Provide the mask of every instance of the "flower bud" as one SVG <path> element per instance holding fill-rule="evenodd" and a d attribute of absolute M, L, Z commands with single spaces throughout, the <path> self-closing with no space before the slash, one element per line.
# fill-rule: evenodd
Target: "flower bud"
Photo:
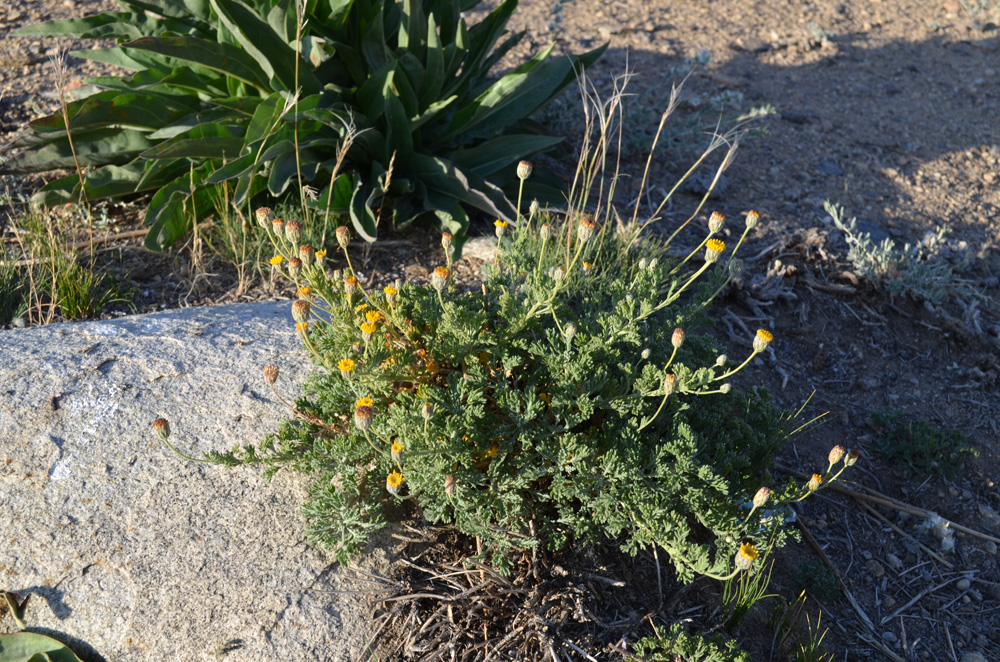
<path fill-rule="evenodd" d="M 367 431 L 370 427 L 372 422 L 374 411 L 373 407 L 364 405 L 356 407 L 354 414 L 354 421 L 357 428 L 362 431 Z"/>
<path fill-rule="evenodd" d="M 391 458 L 396 464 L 401 465 L 403 461 L 403 448 L 402 444 L 398 441 L 394 441 L 391 447 Z"/>
<path fill-rule="evenodd" d="M 518 165 L 516 170 L 518 178 L 522 180 L 526 180 L 531 175 L 533 167 L 531 163 L 525 160 L 521 160 Z"/>
<path fill-rule="evenodd" d="M 584 260 L 582 263 L 582 271 L 583 275 L 588 276 L 592 272 L 593 268 L 593 264 Z"/>
<path fill-rule="evenodd" d="M 758 329 L 754 338 L 753 343 L 754 352 L 760 353 L 766 350 L 769 344 L 773 339 L 773 334 L 769 331 L 765 329 Z"/>
<path fill-rule="evenodd" d="M 747 214 L 745 220 L 745 224 L 747 229 L 753 229 L 757 223 L 759 219 L 759 215 L 755 210 L 750 210 Z"/>
<path fill-rule="evenodd" d="M 851 449 L 845 456 L 844 459 L 844 464 L 848 467 L 852 466 L 856 463 L 860 456 L 859 451 Z"/>
<path fill-rule="evenodd" d="M 539 229 L 539 235 L 543 242 L 551 238 L 552 229 L 550 224 L 547 223 L 542 225 Z"/>
<path fill-rule="evenodd" d="M 716 239 L 709 239 L 706 243 L 705 261 L 710 264 L 711 264 L 717 261 L 725 249 L 725 244 L 722 240 Z"/>
<path fill-rule="evenodd" d="M 676 376 L 673 374 L 667 374 L 664 378 L 663 385 L 665 396 L 668 397 L 674 392 L 676 385 Z"/>
<path fill-rule="evenodd" d="M 260 207 L 255 212 L 256 219 L 259 225 L 264 228 L 268 227 L 274 219 L 274 215 L 272 209 L 267 207 Z"/>
<path fill-rule="evenodd" d="M 431 284 L 439 293 L 443 290 L 447 284 L 450 274 L 450 269 L 443 266 L 439 266 L 434 269 L 431 278 Z"/>
<path fill-rule="evenodd" d="M 304 244 L 299 247 L 299 257 L 303 265 L 308 266 L 314 262 L 315 254 L 314 250 L 311 245 Z"/>
<path fill-rule="evenodd" d="M 723 395 L 728 394 L 731 390 L 731 384 L 729 383 L 725 383 L 720 386 L 719 390 Z"/>
<path fill-rule="evenodd" d="M 658 264 L 658 260 L 656 257 L 652 257 L 654 258 L 651 258 L 648 264 L 648 269 L 653 270 L 655 269 Z"/>
<path fill-rule="evenodd" d="M 311 309 L 311 305 L 309 301 L 302 299 L 298 299 L 292 303 L 292 318 L 298 323 L 303 323 L 307 322 L 310 316 Z"/>
<path fill-rule="evenodd" d="M 723 354 L 716 358 L 716 367 L 724 367 L 728 361 L 728 357 L 724 354 Z"/>
<path fill-rule="evenodd" d="M 386 301 L 389 306 L 391 306 L 394 304 L 398 291 L 397 287 L 391 285 L 387 285 L 383 290 L 386 297 Z"/>
<path fill-rule="evenodd" d="M 272 230 L 276 237 L 280 238 L 284 235 L 284 231 L 285 225 L 283 220 L 279 218 L 273 218 L 272 221 Z"/>
<path fill-rule="evenodd" d="M 712 234 L 718 233 L 723 227 L 726 217 L 719 212 L 712 212 L 709 219 L 708 224 L 709 229 Z"/>
<path fill-rule="evenodd" d="M 728 265 L 728 270 L 730 275 L 734 278 L 738 277 L 742 273 L 744 266 L 743 260 L 738 258 L 734 258 Z"/>
<path fill-rule="evenodd" d="M 421 408 L 421 415 L 424 420 L 428 421 L 432 418 L 434 410 L 434 405 L 428 402 L 424 402 Z"/>
<path fill-rule="evenodd" d="M 646 348 L 642 350 L 641 354 L 641 358 L 644 360 L 648 360 L 651 355 L 651 350 L 648 348 Z"/>
<path fill-rule="evenodd" d="M 263 370 L 265 381 L 268 385 L 274 385 L 279 377 L 279 367 L 274 364 L 266 364 Z"/>
<path fill-rule="evenodd" d="M 316 265 L 321 267 L 323 266 L 327 253 L 328 252 L 324 249 L 314 252 L 315 261 Z"/>
<path fill-rule="evenodd" d="M 844 447 L 840 445 L 835 445 L 831 450 L 828 457 L 829 462 L 831 466 L 836 464 L 840 462 L 844 457 L 846 453 Z"/>
<path fill-rule="evenodd" d="M 807 487 L 810 492 L 814 492 L 819 489 L 823 481 L 823 477 L 819 474 L 813 474 L 807 485 Z"/>
<path fill-rule="evenodd" d="M 336 231 L 336 239 L 340 247 L 346 250 L 349 244 L 350 240 L 350 230 L 345 226 L 339 226 Z"/>
<path fill-rule="evenodd" d="M 344 289 L 348 297 L 351 298 L 357 289 L 358 285 L 358 279 L 353 275 L 349 275 L 343 278 Z"/>
<path fill-rule="evenodd" d="M 760 508 L 767 502 L 771 495 L 771 491 L 767 486 L 762 486 L 755 494 L 752 501 L 754 508 Z"/>
<path fill-rule="evenodd" d="M 447 475 L 445 479 L 445 491 L 446 495 L 450 497 L 454 495 L 456 487 L 456 481 L 452 475 Z"/>
<path fill-rule="evenodd" d="M 301 270 L 302 264 L 302 260 L 296 257 L 291 257 L 288 261 L 288 268 L 289 274 L 292 278 L 296 278 L 299 274 Z"/>
<path fill-rule="evenodd" d="M 673 332 L 671 339 L 671 343 L 674 348 L 679 349 L 683 344 L 685 337 L 685 332 L 680 328 L 676 328 Z"/>
<path fill-rule="evenodd" d="M 596 222 L 592 217 L 584 215 L 580 220 L 577 232 L 578 239 L 582 242 L 586 242 L 593 237 L 598 227 Z"/>
<path fill-rule="evenodd" d="M 503 220 L 498 219 L 494 221 L 495 231 L 497 238 L 500 239 L 503 237 L 505 230 L 509 224 L 509 221 Z"/>
<path fill-rule="evenodd" d="M 166 419 L 161 417 L 154 420 L 152 424 L 155 433 L 160 440 L 165 441 L 170 437 L 170 428 L 169 423 Z"/>
<path fill-rule="evenodd" d="M 565 332 L 565 336 L 568 342 L 572 340 L 576 334 L 578 329 L 576 324 L 571 324 L 566 327 Z"/>
<path fill-rule="evenodd" d="M 301 238 L 303 227 L 302 223 L 296 220 L 289 220 L 285 227 L 285 237 L 293 244 L 297 243 L 300 238 Z"/>
<path fill-rule="evenodd" d="M 529 213 L 533 216 L 539 214 L 540 206 L 537 199 L 533 199 L 529 206 Z"/>
<path fill-rule="evenodd" d="M 638 269 L 641 270 L 645 270 L 647 266 L 647 261 L 645 257 L 644 257 L 639 260 L 638 265 Z"/>

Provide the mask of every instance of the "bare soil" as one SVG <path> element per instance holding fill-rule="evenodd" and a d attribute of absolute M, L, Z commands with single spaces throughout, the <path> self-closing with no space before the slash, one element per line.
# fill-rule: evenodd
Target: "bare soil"
<path fill-rule="evenodd" d="M 634 140 L 650 136 L 673 82 L 666 72 L 706 50 L 710 59 L 688 77 L 671 138 L 654 159 L 652 198 L 672 185 L 689 165 L 704 130 L 753 106 L 772 105 L 775 113 L 755 125 L 765 134 L 747 138 L 705 210 L 725 213 L 734 229 L 751 207 L 763 217 L 751 236 L 744 277 L 717 305 L 715 333 L 734 357 L 748 350 L 753 328 L 771 327 L 777 339 L 740 385 L 765 384 L 785 408 L 796 409 L 814 392 L 807 414 L 827 413 L 822 427 L 793 439 L 780 463 L 807 474 L 825 469 L 827 451 L 836 443 L 863 451 L 851 481 L 979 532 L 954 532 L 954 549 L 948 552 L 920 516 L 867 502 L 881 518 L 853 498 L 827 490 L 803 503 L 798 521 L 816 546 L 804 542 L 779 552 L 771 588 L 789 601 L 799 593 L 795 575 L 821 551 L 850 594 L 838 599 L 809 598 L 812 619 L 821 606 L 833 659 L 1000 660 L 1000 573 L 995 536 L 1000 535 L 997 444 L 1000 437 L 1000 287 L 1000 122 L 1000 6 L 996 2 L 911 0 L 782 2 L 627 0 L 523 1 L 510 26 L 528 35 L 506 62 L 507 67 L 553 41 L 564 51 L 579 52 L 609 41 L 609 51 L 589 74 L 594 86 L 607 94 L 616 76 L 632 70 Z M 847 258 L 847 245 L 823 209 L 825 199 L 844 206 L 876 240 L 916 243 L 941 225 L 951 227 L 945 258 L 959 279 L 939 306 L 892 294 L 859 278 Z M 33 117 L 56 110 L 52 74 L 45 60 L 61 43 L 8 39 L 9 30 L 38 20 L 91 13 L 114 3 L 95 1 L 13 0 L 0 9 L 0 141 L 8 138 Z M 195 281 L 186 248 L 169 255 L 152 254 L 134 243 L 118 243 L 119 262 L 138 270 L 138 310 L 276 296 L 257 286 L 238 292 L 231 272 Z M 888 408 L 964 434 L 977 453 L 952 480 L 935 474 L 909 475 L 876 453 L 881 436 L 870 415 Z M 436 237 L 413 231 L 372 249 L 369 269 L 383 277 L 419 278 L 435 265 Z M 657 627 L 685 617 L 706 623 L 718 601 L 718 588 L 700 581 L 672 611 L 650 608 Z M 772 659 L 768 601 L 736 634 L 758 660 Z M 682 192 L 667 209 L 661 228 L 684 220 L 697 205 L 698 195 Z M 626 198 L 634 190 L 647 152 L 637 143 L 626 154 Z M 546 119 L 571 134 L 579 115 L 569 94 Z M 139 213 L 113 213 L 108 233 L 135 228 Z M 628 641 L 641 631 L 645 613 L 635 613 L 617 628 Z M 97 69 L 81 60 L 71 60 L 72 88 Z M 649 606 L 648 581 L 634 583 L 635 603 Z M 978 289 L 977 305 L 962 302 L 960 287 Z M 606 571 L 619 579 L 633 572 L 625 561 Z M 7 182 L 28 192 L 40 182 L 32 179 Z M 474 278 L 479 264 L 474 259 L 465 265 L 465 278 Z M 585 659 L 570 648 L 561 648 L 563 659 Z M 608 639 L 590 653 L 607 658 Z"/>

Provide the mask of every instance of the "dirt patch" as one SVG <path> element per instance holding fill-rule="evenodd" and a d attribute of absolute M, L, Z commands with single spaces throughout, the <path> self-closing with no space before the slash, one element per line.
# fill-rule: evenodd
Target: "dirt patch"
<path fill-rule="evenodd" d="M 772 327 L 777 340 L 740 385 L 766 384 L 785 407 L 796 408 L 815 391 L 808 413 L 829 412 L 821 428 L 793 439 L 781 464 L 806 473 L 824 469 L 827 451 L 836 443 L 863 450 L 853 478 L 862 485 L 993 537 L 1000 531 L 997 439 L 1000 435 L 998 291 L 1000 224 L 1000 99 L 998 71 L 1000 8 L 997 4 L 911 1 L 776 3 L 569 0 L 522 3 L 510 26 L 528 35 L 506 61 L 517 62 L 551 41 L 574 53 L 610 40 L 609 52 L 589 74 L 595 87 L 606 93 L 626 67 L 637 74 L 631 83 L 634 130 L 626 155 L 623 200 L 636 188 L 645 156 L 643 145 L 685 60 L 705 51 L 709 60 L 688 78 L 674 127 L 652 164 L 653 193 L 666 191 L 689 164 L 700 133 L 753 107 L 772 105 L 774 112 L 756 125 L 767 134 L 746 139 L 705 211 L 725 212 L 733 229 L 751 207 L 763 218 L 748 240 L 745 276 L 716 306 L 716 333 L 733 357 L 748 350 L 754 328 Z M 866 501 L 881 518 L 852 498 L 829 491 L 803 503 L 798 518 L 841 577 L 852 598 L 810 599 L 811 610 L 822 604 L 828 648 L 837 658 L 957 660 L 970 653 L 1000 658 L 1000 572 L 995 541 L 956 530 L 950 551 L 945 529 L 924 526 L 926 518 Z M 848 246 L 822 207 L 826 199 L 842 205 L 874 239 L 916 244 L 941 225 L 951 227 L 948 249 L 939 255 L 956 273 L 944 301 L 933 305 L 871 287 L 847 258 Z M 8 38 L 9 29 L 45 18 L 95 12 L 107 2 L 20 1 L 0 10 L 0 139 L 7 138 L 30 118 L 56 109 L 51 76 L 44 64 L 56 43 Z M 978 453 L 955 478 L 910 474 L 879 459 L 882 431 L 872 424 L 872 414 L 889 408 L 947 431 L 960 430 Z M 233 274 L 216 264 L 205 271 L 221 276 L 193 281 L 184 248 L 169 257 L 150 254 L 132 243 L 120 247 L 133 269 L 144 266 L 139 310 L 282 295 L 259 284 L 237 294 Z M 435 235 L 416 231 L 373 247 L 367 266 L 374 279 L 422 279 L 440 256 Z M 817 553 L 806 543 L 780 552 L 772 588 L 789 600 L 799 589 L 799 569 Z M 767 618 L 757 617 L 737 633 L 761 659 L 769 659 Z M 684 192 L 666 210 L 658 226 L 669 229 L 689 216 L 699 197 Z M 547 120 L 571 133 L 579 112 L 568 94 Z M 94 73 L 91 65 L 74 60 L 72 81 Z M 462 268 L 471 283 L 482 263 L 473 260 Z M 659 624 L 684 617 L 675 611 L 654 616 Z M 122 231 L 135 227 L 135 218 L 112 227 Z M 572 163 L 569 153 L 549 157 Z M 583 659 L 564 647 L 567 659 Z"/>

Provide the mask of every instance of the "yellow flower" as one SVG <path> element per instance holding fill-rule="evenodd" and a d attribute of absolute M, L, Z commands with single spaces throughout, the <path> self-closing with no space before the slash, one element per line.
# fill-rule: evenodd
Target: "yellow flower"
<path fill-rule="evenodd" d="M 354 370 L 355 366 L 354 360 L 347 358 L 342 358 L 338 363 L 338 368 L 341 372 L 344 377 L 348 377 L 350 373 Z"/>
<path fill-rule="evenodd" d="M 403 445 L 398 441 L 394 441 L 391 447 L 391 454 L 392 460 L 398 464 L 401 464 L 403 459 Z"/>
<path fill-rule="evenodd" d="M 493 445 L 482 454 L 485 459 L 492 459 L 497 457 L 499 449 L 497 445 Z"/>
<path fill-rule="evenodd" d="M 323 250 L 316 251 L 315 256 L 317 259 L 321 259 L 326 257 L 327 253 L 326 249 L 321 249 Z"/>
<path fill-rule="evenodd" d="M 813 474 L 807 485 L 810 492 L 818 490 L 823 481 L 822 475 L 818 474 Z"/>
<path fill-rule="evenodd" d="M 753 348 L 755 352 L 760 353 L 767 349 L 768 345 L 773 339 L 773 334 L 769 331 L 765 329 L 758 329 L 753 341 Z"/>
<path fill-rule="evenodd" d="M 369 396 L 365 396 L 358 399 L 356 403 L 356 407 L 363 407 L 361 406 L 369 407 L 373 407 L 374 405 L 373 399 Z"/>
<path fill-rule="evenodd" d="M 305 299 L 310 297 L 311 293 L 311 289 L 308 287 L 300 287 L 298 290 L 299 296 Z"/>
<path fill-rule="evenodd" d="M 388 476 L 386 482 L 387 491 L 394 495 L 398 495 L 401 486 L 405 479 L 400 472 L 393 470 Z"/>
<path fill-rule="evenodd" d="M 277 266 L 281 264 L 284 258 L 280 255 L 276 255 L 271 258 L 270 259 L 270 264 L 273 266 Z"/>
<path fill-rule="evenodd" d="M 705 261 L 709 263 L 713 263 L 717 261 L 721 254 L 725 249 L 725 244 L 722 240 L 716 239 L 709 239 L 706 243 Z"/>
<path fill-rule="evenodd" d="M 740 570 L 746 570 L 752 567 L 755 560 L 759 557 L 759 553 L 756 547 L 750 543 L 742 543 L 740 546 L 735 558 L 736 567 Z"/>
<path fill-rule="evenodd" d="M 368 304 L 366 303 L 362 303 L 357 306 L 356 305 L 355 311 L 357 312 L 361 312 L 367 309 L 368 308 Z"/>
<path fill-rule="evenodd" d="M 366 322 L 359 325 L 362 332 L 362 337 L 364 342 L 370 342 L 372 336 L 376 329 L 376 325 L 370 322 Z"/>
<path fill-rule="evenodd" d="M 382 317 L 380 312 L 373 310 L 374 311 L 369 311 L 364 314 L 368 322 L 374 323 L 378 323 Z"/>
<path fill-rule="evenodd" d="M 383 290 L 386 295 L 391 296 L 395 295 L 399 292 L 396 287 L 392 285 L 388 285 Z"/>

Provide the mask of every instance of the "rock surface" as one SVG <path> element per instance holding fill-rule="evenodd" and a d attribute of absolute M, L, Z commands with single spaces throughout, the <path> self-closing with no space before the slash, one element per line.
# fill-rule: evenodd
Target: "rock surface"
<path fill-rule="evenodd" d="M 306 546 L 298 510 L 309 479 L 280 471 L 268 485 L 257 467 L 228 468 L 182 460 L 154 438 L 150 422 L 162 415 L 170 420 L 175 445 L 192 456 L 258 441 L 288 414 L 263 381 L 260 368 L 270 361 L 280 366 L 279 392 L 293 401 L 311 365 L 294 335 L 288 302 L 184 309 L 118 319 L 0 332 L 0 488 L 5 512 L 0 521 L 0 589 L 33 596 L 25 613 L 28 629 L 67 642 L 83 659 L 133 662 L 175 660 L 277 661 L 358 659 L 363 651 L 367 613 L 361 602 L 334 593 L 353 588 L 328 553 Z M 0 621 L 0 633 L 18 630 L 7 614 Z"/>

